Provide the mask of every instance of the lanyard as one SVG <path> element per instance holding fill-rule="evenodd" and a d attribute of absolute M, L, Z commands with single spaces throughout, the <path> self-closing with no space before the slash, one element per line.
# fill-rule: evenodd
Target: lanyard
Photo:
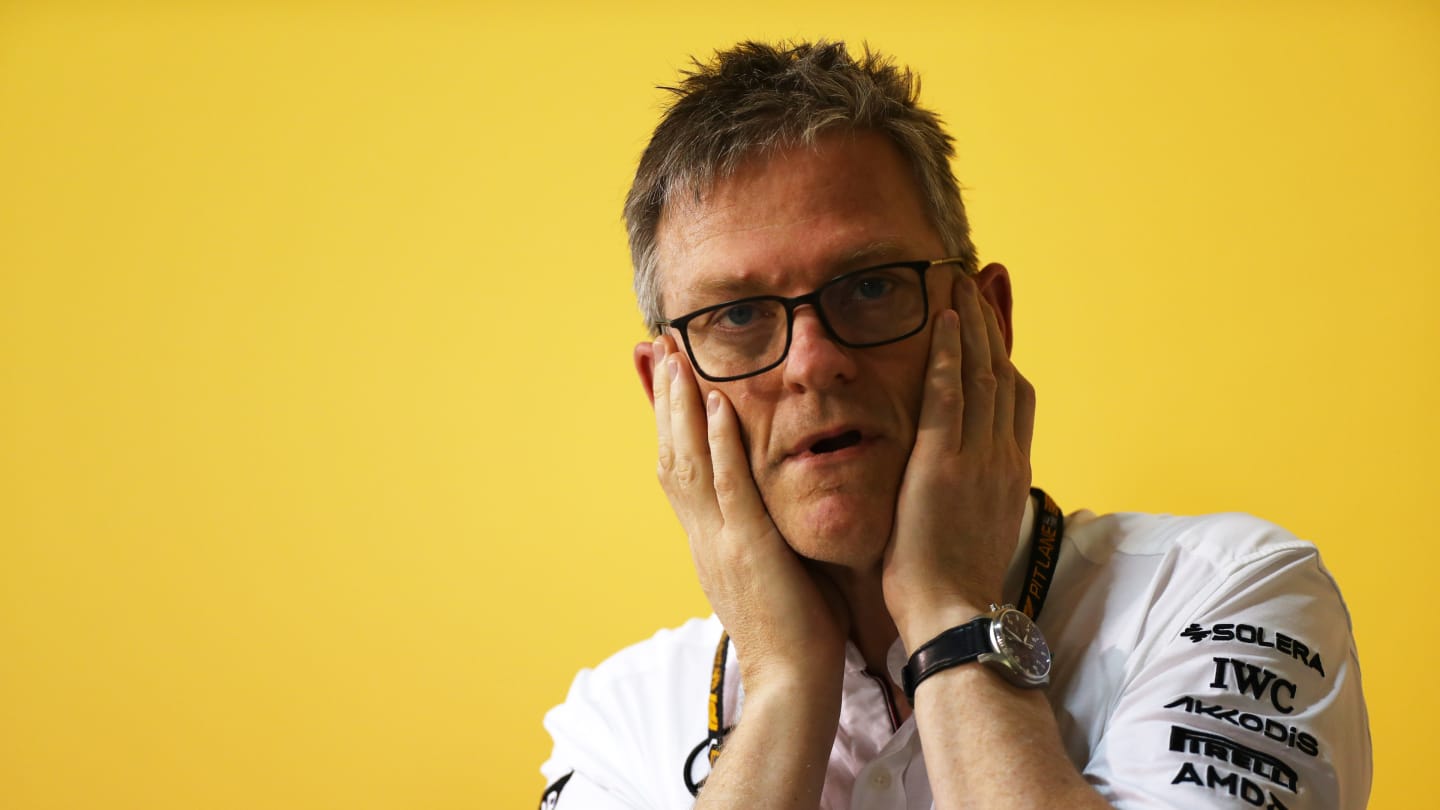
<path fill-rule="evenodd" d="M 1019 600 L 1019 609 L 1033 621 L 1037 620 L 1046 600 L 1063 537 L 1064 523 L 1063 513 L 1053 499 L 1040 488 L 1031 488 L 1030 493 L 1037 506 L 1029 544 L 1029 555 L 1025 585 Z M 731 730 L 723 726 L 724 682 L 729 643 L 728 632 L 722 631 L 713 660 L 708 707 L 707 739 L 689 753 L 684 766 L 685 783 L 696 797 L 705 780 L 695 781 L 690 773 L 700 751 L 707 751 L 709 763 L 713 769 L 726 735 Z"/>
<path fill-rule="evenodd" d="M 1063 536 L 1064 520 L 1063 513 L 1051 497 L 1039 488 L 1031 488 L 1030 492 L 1037 506 L 1030 542 L 1029 562 L 1025 588 L 1019 601 L 1020 609 L 1033 621 L 1037 621 L 1046 599 L 1051 582 L 1053 569 L 1058 557 Z"/>

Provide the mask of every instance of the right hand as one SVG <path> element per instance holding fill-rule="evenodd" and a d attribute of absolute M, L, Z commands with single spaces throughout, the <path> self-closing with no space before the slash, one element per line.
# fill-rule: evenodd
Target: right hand
<path fill-rule="evenodd" d="M 686 533 L 703 592 L 734 642 L 746 691 L 752 693 L 774 684 L 779 688 L 801 685 L 812 691 L 828 680 L 836 698 L 840 689 L 849 616 L 829 579 L 814 575 L 778 531 L 764 505 L 750 469 L 738 417 L 727 397 L 712 389 L 702 410 L 700 389 L 686 356 L 667 335 L 653 342 L 653 392 L 658 441 L 658 478 Z"/>

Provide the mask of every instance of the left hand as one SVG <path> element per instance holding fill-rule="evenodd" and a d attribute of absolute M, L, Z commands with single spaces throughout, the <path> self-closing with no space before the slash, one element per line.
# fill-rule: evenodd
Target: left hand
<path fill-rule="evenodd" d="M 883 561 L 883 589 L 886 605 L 909 652 L 945 630 L 973 619 L 991 603 L 1002 603 L 1002 580 L 1014 552 L 1030 484 L 1030 448 L 1034 423 L 1035 389 L 1011 364 L 997 317 L 971 277 L 957 273 L 952 295 L 953 310 L 944 310 L 935 317 L 915 443 L 902 480 L 893 531 Z"/>

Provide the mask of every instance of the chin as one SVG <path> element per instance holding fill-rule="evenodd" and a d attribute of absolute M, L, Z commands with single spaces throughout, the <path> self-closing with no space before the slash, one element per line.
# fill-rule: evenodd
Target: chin
<path fill-rule="evenodd" d="M 791 547 L 801 556 L 814 561 L 855 569 L 865 569 L 879 564 L 889 540 L 893 514 L 878 515 L 872 504 L 856 504 L 853 498 L 841 495 L 827 495 L 813 502 L 801 504 L 790 503 L 779 509 L 772 508 L 771 513 L 776 525 Z"/>

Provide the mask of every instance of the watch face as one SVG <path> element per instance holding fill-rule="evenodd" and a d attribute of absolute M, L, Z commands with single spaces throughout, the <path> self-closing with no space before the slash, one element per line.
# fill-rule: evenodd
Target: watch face
<path fill-rule="evenodd" d="M 1051 653 L 1047 643 L 1034 623 L 1022 612 L 1010 608 L 1001 612 L 991 625 L 992 638 L 996 651 L 1001 653 L 1013 663 L 1018 674 L 1026 680 L 1038 684 L 1045 683 L 1051 667 Z"/>

